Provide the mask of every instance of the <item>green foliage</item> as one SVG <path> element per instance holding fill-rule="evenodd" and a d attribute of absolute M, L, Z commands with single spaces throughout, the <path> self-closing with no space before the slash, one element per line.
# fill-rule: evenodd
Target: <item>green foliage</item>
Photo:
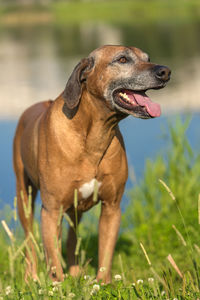
<path fill-rule="evenodd" d="M 0 9 L 0 15 L 17 13 L 21 15 L 44 12 L 48 13 L 51 21 L 53 17 L 53 22 L 69 24 L 70 23 L 76 23 L 92 21 L 98 21 L 118 23 L 122 23 L 142 24 L 147 22 L 152 23 L 158 23 L 162 22 L 162 24 L 167 22 L 193 22 L 199 20 L 200 16 L 199 4 L 199 0 L 171 0 L 167 1 L 155 0 L 141 0 L 133 1 L 129 0 L 105 1 L 95 1 L 92 0 L 88 1 L 53 1 L 45 5 L 43 1 L 37 1 L 34 3 L 27 5 L 23 5 L 14 0 L 11 4 L 6 1 Z"/>
<path fill-rule="evenodd" d="M 86 21 L 99 21 L 116 22 L 140 24 L 146 22 L 156 22 L 173 20 L 175 23 L 177 19 L 187 21 L 192 21 L 196 20 L 200 17 L 198 8 L 199 4 L 197 0 L 183 1 L 178 0 L 174 1 L 166 1 L 154 0 L 148 1 L 144 0 L 140 1 L 133 1 L 127 0 L 121 1 L 105 1 L 71 2 L 62 1 L 55 3 L 51 6 L 52 11 L 57 20 L 64 23 Z"/>
<path fill-rule="evenodd" d="M 113 266 L 113 283 L 108 285 L 102 285 L 94 281 L 97 265 L 97 226 L 99 214 L 99 206 L 95 207 L 90 214 L 85 217 L 79 228 L 79 235 L 82 239 L 79 255 L 80 266 L 82 271 L 79 277 L 73 278 L 66 273 L 64 282 L 53 284 L 49 278 L 47 268 L 44 262 L 44 254 L 40 236 L 38 222 L 35 222 L 35 242 L 37 246 L 38 262 L 38 273 L 39 281 L 35 282 L 30 280 L 28 284 L 24 281 L 25 263 L 23 241 L 17 225 L 9 241 L 4 229 L 0 230 L 0 299 L 116 299 L 196 299 L 200 297 L 200 279 L 199 274 L 200 248 L 198 216 L 198 203 L 200 170 L 199 165 L 200 156 L 193 153 L 186 137 L 186 131 L 190 121 L 181 122 L 178 118 L 175 126 L 169 125 L 170 129 L 169 147 L 164 154 L 156 157 L 155 161 L 147 160 L 144 176 L 140 183 L 129 192 L 130 202 L 123 216 L 121 233 L 116 248 Z M 7 209 L 0 214 L 2 219 L 8 211 L 7 223 L 10 224 L 10 219 L 14 212 Z"/>
<path fill-rule="evenodd" d="M 171 253 L 179 267 L 184 272 L 194 272 L 194 261 L 199 263 L 199 256 L 196 250 L 196 245 L 200 245 L 198 217 L 198 197 L 200 190 L 199 186 L 200 178 L 200 156 L 194 154 L 186 137 L 186 131 L 189 124 L 189 119 L 182 123 L 180 119 L 177 119 L 175 126 L 169 125 L 170 129 L 170 136 L 169 147 L 164 156 L 158 155 L 155 161 L 147 160 L 144 176 L 141 182 L 130 191 L 130 201 L 123 218 L 123 226 L 126 236 L 132 243 L 129 249 L 129 257 L 138 256 L 145 264 L 145 258 L 140 249 L 139 242 L 144 244 L 150 257 L 152 263 L 161 275 L 163 269 L 169 266 L 166 257 Z M 133 262 L 129 259 L 129 264 L 137 272 L 141 273 L 141 261 L 137 260 Z M 163 186 L 162 181 L 168 186 Z"/>
<path fill-rule="evenodd" d="M 124 229 L 132 225 L 132 229 L 137 237 L 144 238 L 148 236 L 149 241 L 148 244 L 155 243 L 155 249 L 157 249 L 157 235 L 162 237 L 163 241 L 171 238 L 175 247 L 177 242 L 175 237 L 171 228 L 172 224 L 177 226 L 186 238 L 188 233 L 199 242 L 198 235 L 194 233 L 198 230 L 197 211 L 198 195 L 200 191 L 199 187 L 200 175 L 200 156 L 194 154 L 186 137 L 186 131 L 189 124 L 189 119 L 183 124 L 179 118 L 174 127 L 170 125 L 171 144 L 165 156 L 159 155 L 154 162 L 147 160 L 144 178 L 130 193 L 130 202 L 124 217 Z M 159 179 L 163 180 L 171 190 L 176 198 L 175 202 L 171 199 L 169 194 L 159 181 Z M 189 232 L 185 230 L 182 218 L 178 213 L 180 209 L 188 228 Z M 164 248 L 171 248 L 170 242 Z M 159 253 L 163 248 L 159 246 Z"/>

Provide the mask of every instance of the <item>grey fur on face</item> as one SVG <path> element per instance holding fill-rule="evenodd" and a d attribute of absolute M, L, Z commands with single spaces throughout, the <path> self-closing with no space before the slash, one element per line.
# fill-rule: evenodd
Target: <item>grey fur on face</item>
<path fill-rule="evenodd" d="M 134 77 L 122 78 L 120 78 L 110 83 L 104 94 L 105 99 L 110 102 L 113 108 L 115 107 L 115 103 L 113 99 L 113 93 L 117 90 L 123 89 L 127 89 L 135 91 L 147 91 L 145 90 L 156 88 L 163 87 L 163 83 L 159 83 L 158 81 L 150 70 L 141 73 L 135 74 Z"/>

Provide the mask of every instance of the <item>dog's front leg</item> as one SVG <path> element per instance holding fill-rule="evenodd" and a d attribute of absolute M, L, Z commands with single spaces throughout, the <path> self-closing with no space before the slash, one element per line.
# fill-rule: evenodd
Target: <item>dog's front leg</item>
<path fill-rule="evenodd" d="M 106 283 L 109 283 L 111 280 L 111 271 L 112 259 L 115 246 L 117 238 L 120 225 L 121 214 L 121 210 L 119 204 L 119 203 L 113 206 L 105 203 L 102 203 L 101 214 L 99 224 L 99 263 L 97 276 L 97 280 L 101 280 Z"/>
<path fill-rule="evenodd" d="M 50 274 L 51 278 L 55 281 L 62 281 L 63 279 L 63 272 L 61 264 L 61 248 L 59 244 L 59 237 L 61 233 L 61 228 L 60 211 L 58 210 L 50 211 L 42 206 L 41 216 L 42 230 L 42 236 L 44 245 L 47 264 L 50 268 Z"/>
<path fill-rule="evenodd" d="M 81 211 L 77 213 L 77 221 L 75 217 L 75 212 L 73 208 L 72 210 L 68 212 L 68 214 L 70 218 L 74 225 L 73 227 L 70 226 L 69 228 L 67 242 L 67 255 L 69 270 L 70 275 L 75 276 L 76 276 L 79 274 L 80 270 L 78 262 L 78 257 L 75 256 L 75 252 L 77 241 L 77 229 L 78 223 L 77 225 L 76 222 L 79 223 L 82 215 Z"/>

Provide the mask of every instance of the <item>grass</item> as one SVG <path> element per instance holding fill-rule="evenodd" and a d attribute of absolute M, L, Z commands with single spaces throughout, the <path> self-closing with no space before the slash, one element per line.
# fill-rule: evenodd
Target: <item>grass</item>
<path fill-rule="evenodd" d="M 170 1 L 153 0 L 149 1 L 145 0 L 137 1 L 126 0 L 108 1 L 91 1 L 55 1 L 47 5 L 29 5 L 21 6 L 16 4 L 2 6 L 0 10 L 0 19 L 2 23 L 13 23 L 13 20 L 18 23 L 23 22 L 43 22 L 60 24 L 79 24 L 83 22 L 104 22 L 122 24 L 132 24 L 161 23 L 163 24 L 171 22 L 194 22 L 200 20 L 200 6 L 198 0 L 168 0 Z"/>
<path fill-rule="evenodd" d="M 89 215 L 85 213 L 85 217 L 79 228 L 79 235 L 82 239 L 78 253 L 81 267 L 81 276 L 75 279 L 68 275 L 66 266 L 64 263 L 65 277 L 64 282 L 53 284 L 48 276 L 48 271 L 44 262 L 44 254 L 42 246 L 38 221 L 35 221 L 35 234 L 32 238 L 36 246 L 38 257 L 38 272 L 39 282 L 30 281 L 28 285 L 24 281 L 25 263 L 24 252 L 26 248 L 18 221 L 16 221 L 16 204 L 13 210 L 6 208 L 6 212 L 0 212 L 1 219 L 6 218 L 6 222 L 0 231 L 0 299 L 118 299 L 200 299 L 200 277 L 199 273 L 200 261 L 199 215 L 200 205 L 199 187 L 200 177 L 200 157 L 193 152 L 186 137 L 186 131 L 189 125 L 189 119 L 184 122 L 178 119 L 175 126 L 170 126 L 169 148 L 162 155 L 158 155 L 154 161 L 147 161 L 143 179 L 133 187 L 129 194 L 129 203 L 123 215 L 121 232 L 117 244 L 114 259 L 112 273 L 113 283 L 108 285 L 101 285 L 95 281 L 97 262 L 96 256 L 97 250 L 97 226 L 99 211 L 99 206 L 95 207 Z M 6 223 L 11 228 L 15 228 L 10 232 L 6 227 Z M 64 235 L 66 234 L 66 222 L 63 227 Z M 65 251 L 62 256 L 66 256 Z M 14 222 L 15 226 L 10 225 Z"/>

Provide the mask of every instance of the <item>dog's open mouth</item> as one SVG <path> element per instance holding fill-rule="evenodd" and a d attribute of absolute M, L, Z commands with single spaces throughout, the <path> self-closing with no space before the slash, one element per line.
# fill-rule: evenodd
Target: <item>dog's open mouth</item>
<path fill-rule="evenodd" d="M 144 91 L 136 91 L 125 89 L 119 89 L 121 90 L 116 90 L 113 95 L 114 96 L 114 100 L 117 105 L 118 106 L 129 113 L 133 112 L 134 113 L 138 114 L 139 117 L 150 118 L 158 117 L 162 114 L 161 113 L 160 105 L 151 101 L 149 97 L 146 95 Z"/>

